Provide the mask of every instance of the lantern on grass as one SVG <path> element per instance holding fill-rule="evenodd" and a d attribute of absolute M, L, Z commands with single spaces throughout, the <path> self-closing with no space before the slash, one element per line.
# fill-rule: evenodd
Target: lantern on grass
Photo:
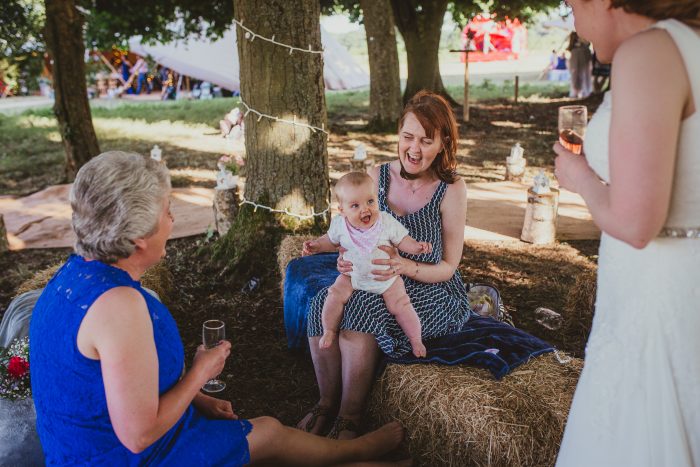
<path fill-rule="evenodd" d="M 363 143 L 359 143 L 355 149 L 353 157 L 351 161 L 351 165 L 352 171 L 364 172 L 370 167 L 374 165 L 374 162 L 372 158 L 368 158 L 366 148 Z"/>
<path fill-rule="evenodd" d="M 527 197 L 527 203 L 524 222 L 520 240 L 530 243 L 537 244 L 547 244 L 555 242 L 558 205 L 559 190 L 550 187 L 550 181 L 544 171 L 540 171 L 533 181 L 533 186 L 528 188 Z"/>
<path fill-rule="evenodd" d="M 525 172 L 526 160 L 523 156 L 524 151 L 518 142 L 512 146 L 510 154 L 506 159 L 506 170 L 505 181 L 521 181 Z"/>
<path fill-rule="evenodd" d="M 150 158 L 158 162 L 162 162 L 162 151 L 157 144 L 155 145 L 154 145 L 150 152 Z"/>

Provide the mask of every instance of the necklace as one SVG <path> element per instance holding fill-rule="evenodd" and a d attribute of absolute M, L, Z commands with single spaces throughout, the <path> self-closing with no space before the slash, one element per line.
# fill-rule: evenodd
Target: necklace
<path fill-rule="evenodd" d="M 411 191 L 414 196 L 416 192 L 432 182 L 434 180 L 429 180 L 427 181 L 415 188 L 414 188 L 410 186 L 408 187 Z"/>

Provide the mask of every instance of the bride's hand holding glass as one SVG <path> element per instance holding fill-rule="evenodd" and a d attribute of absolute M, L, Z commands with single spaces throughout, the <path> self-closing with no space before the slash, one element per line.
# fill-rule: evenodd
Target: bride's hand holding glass
<path fill-rule="evenodd" d="M 557 156 L 554 161 L 555 165 L 554 174 L 559 184 L 559 187 L 575 193 L 579 193 L 579 183 L 583 175 L 592 171 L 585 158 L 568 150 L 558 142 L 554 144 L 553 149 Z"/>

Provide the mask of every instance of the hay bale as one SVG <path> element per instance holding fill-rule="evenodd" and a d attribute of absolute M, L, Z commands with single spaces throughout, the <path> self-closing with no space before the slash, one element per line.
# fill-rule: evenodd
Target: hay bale
<path fill-rule="evenodd" d="M 30 291 L 44 288 L 48 282 L 53 276 L 62 264 L 60 263 L 49 267 L 38 272 L 18 286 L 16 293 L 17 296 Z"/>
<path fill-rule="evenodd" d="M 303 242 L 316 238 L 314 235 L 291 235 L 283 238 L 279 247 L 277 257 L 281 280 L 281 284 L 283 287 L 286 268 L 289 262 L 293 259 L 301 256 Z"/>
<path fill-rule="evenodd" d="M 565 336 L 573 341 L 567 343 L 569 349 L 573 346 L 583 349 L 590 333 L 595 307 L 595 303 L 597 287 L 597 274 L 595 270 L 586 270 L 577 276 L 575 283 L 571 288 L 566 299 L 563 328 Z"/>
<path fill-rule="evenodd" d="M 429 364 L 403 365 L 389 365 L 374 387 L 369 404 L 370 420 L 376 425 L 398 419 L 406 428 L 406 442 L 413 459 L 420 465 L 534 466 L 553 465 L 559 448 L 573 395 L 583 364 L 581 359 L 572 359 L 568 364 L 560 364 L 553 354 L 545 354 L 523 365 L 498 382 L 485 370 L 464 366 L 444 366 Z"/>
<path fill-rule="evenodd" d="M 161 261 L 148 269 L 140 279 L 141 285 L 156 292 L 160 298 L 161 302 L 170 308 L 174 287 L 174 279 L 172 274 L 166 265 L 165 261 Z"/>
<path fill-rule="evenodd" d="M 164 304 L 169 305 L 168 301 L 172 295 L 173 287 L 173 277 L 163 260 L 147 270 L 141 278 L 141 285 L 156 292 Z M 43 270 L 38 272 L 19 286 L 16 293 L 16 297 L 28 291 L 44 288 L 62 264 L 60 263 L 49 267 Z"/>

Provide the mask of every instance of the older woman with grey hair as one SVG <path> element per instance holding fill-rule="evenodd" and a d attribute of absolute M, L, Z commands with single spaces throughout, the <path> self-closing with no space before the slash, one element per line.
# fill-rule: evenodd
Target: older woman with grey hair
<path fill-rule="evenodd" d="M 147 269 L 162 259 L 174 220 L 169 208 L 170 178 L 165 166 L 140 155 L 114 151 L 101 154 L 80 169 L 72 189 L 73 227 L 77 236 L 76 251 L 56 273 L 37 302 L 30 326 L 32 386 L 37 415 L 37 429 L 48 464 L 162 465 L 240 465 L 259 462 L 325 465 L 376 458 L 395 448 L 403 437 L 403 428 L 394 422 L 353 441 L 329 440 L 286 427 L 270 416 L 240 421 L 228 402 L 199 393 L 204 383 L 221 372 L 232 347 L 225 341 L 212 349 L 198 348 L 190 369 L 184 372 L 184 349 L 174 321 L 166 307 L 142 288 L 138 280 Z"/>

